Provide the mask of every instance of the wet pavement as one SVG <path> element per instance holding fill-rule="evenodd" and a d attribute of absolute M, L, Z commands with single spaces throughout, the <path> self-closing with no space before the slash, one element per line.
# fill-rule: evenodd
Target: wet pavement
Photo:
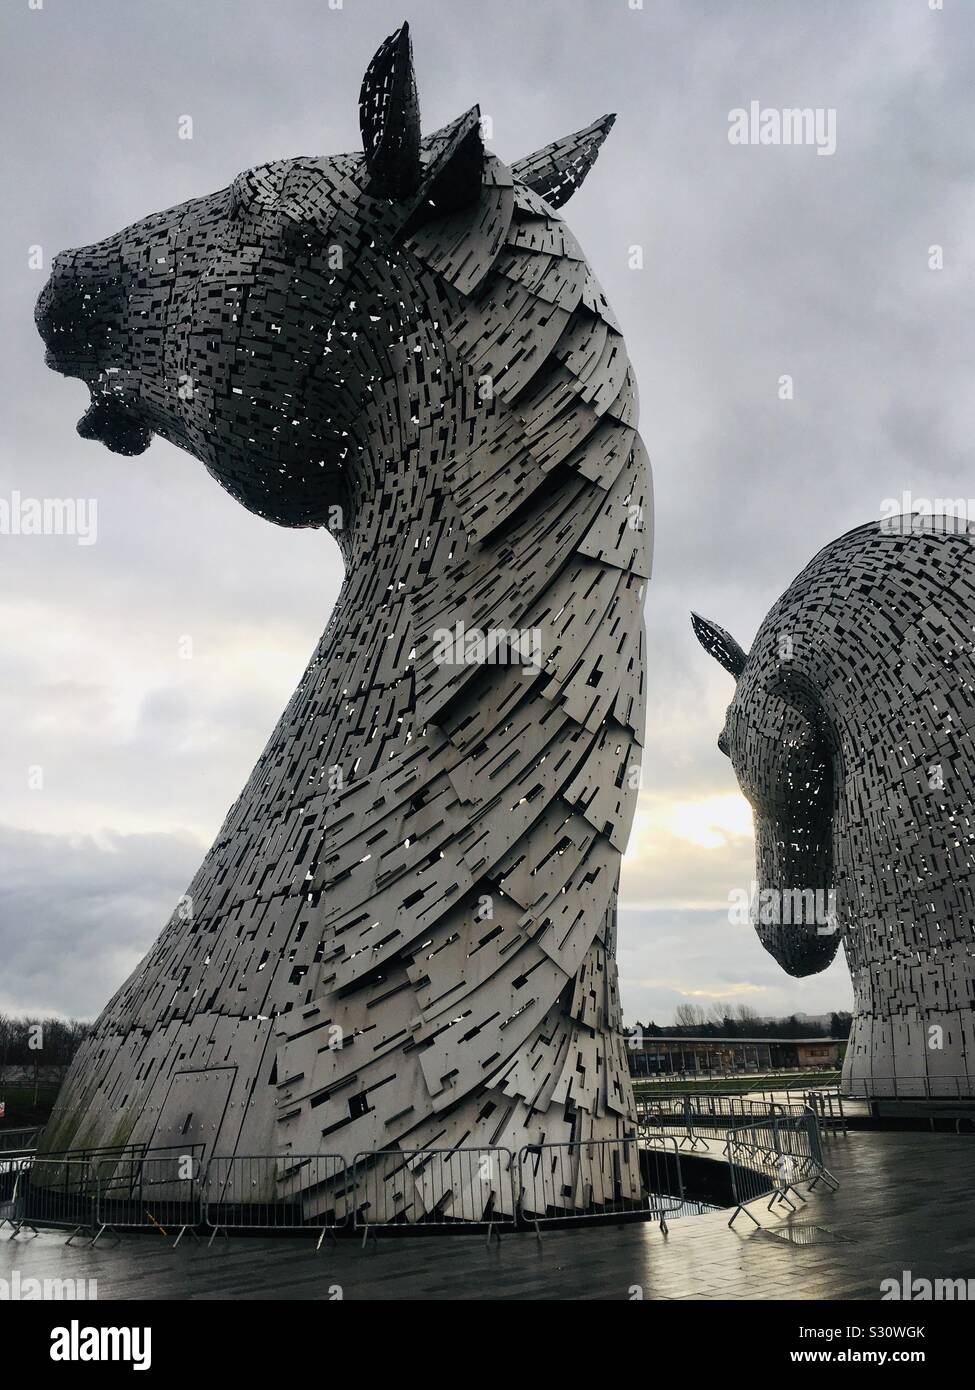
<path fill-rule="evenodd" d="M 828 1138 L 825 1161 L 840 1183 L 838 1192 L 818 1191 L 788 1219 L 769 1216 L 761 1202 L 753 1206 L 764 1227 L 757 1231 L 744 1215 L 729 1229 L 729 1212 L 711 1212 L 673 1221 L 666 1237 L 656 1225 L 599 1226 L 582 1222 L 572 1229 L 505 1236 L 488 1246 L 483 1236 L 405 1237 L 382 1235 L 363 1251 L 355 1240 L 331 1241 L 316 1254 L 314 1237 L 218 1239 L 211 1248 L 185 1240 L 175 1251 L 161 1235 L 125 1235 L 119 1245 L 65 1246 L 63 1232 L 7 1239 L 9 1228 L 0 1232 L 0 1278 L 95 1279 L 98 1299 L 297 1299 L 406 1300 L 725 1299 L 770 1300 L 879 1299 L 884 1278 L 975 1279 L 975 1136 L 853 1131 Z"/>

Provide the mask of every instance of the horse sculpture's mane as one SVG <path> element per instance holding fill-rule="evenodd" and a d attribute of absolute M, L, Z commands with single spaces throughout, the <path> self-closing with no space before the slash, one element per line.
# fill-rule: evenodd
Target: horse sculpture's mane
<path fill-rule="evenodd" d="M 758 887 L 782 895 L 804 890 L 834 894 L 833 916 L 758 923 L 759 937 L 786 970 L 800 976 L 824 969 L 843 940 L 854 988 L 856 1010 L 843 1086 L 874 1095 L 971 1095 L 975 1074 L 975 904 L 972 891 L 975 843 L 971 748 L 975 727 L 975 551 L 968 528 L 955 521 L 904 517 L 861 526 L 827 546 L 809 563 L 767 615 L 748 654 L 724 630 L 696 617 L 698 638 L 738 681 L 721 742 L 756 813 Z"/>
<path fill-rule="evenodd" d="M 330 525 L 334 513 L 347 576 L 324 637 L 238 801 L 160 939 L 108 1006 L 78 1056 L 44 1140 L 49 1148 L 102 1142 L 201 1143 L 208 1153 L 341 1154 L 460 1144 L 520 1145 L 627 1133 L 635 1109 L 622 1042 L 614 956 L 618 868 L 634 810 L 644 722 L 645 662 L 642 610 L 649 571 L 650 494 L 631 371 L 616 321 L 557 208 L 586 176 L 611 117 L 508 168 L 483 150 L 476 110 L 422 143 L 406 26 L 380 48 L 362 87 L 365 157 L 292 161 L 241 176 L 229 192 L 176 210 L 182 229 L 215 220 L 237 256 L 224 280 L 247 285 L 219 331 L 232 336 L 249 314 L 247 355 L 218 341 L 205 369 L 186 367 L 202 394 L 176 419 L 165 383 L 87 372 L 106 443 L 132 439 L 133 422 L 191 448 L 241 502 L 284 524 Z M 67 361 L 66 286 L 55 276 L 38 309 L 42 333 Z M 122 256 L 116 245 L 73 253 L 61 279 Z M 321 268 L 334 246 L 356 247 L 354 265 L 332 275 Z M 277 390 L 276 350 L 303 368 L 289 390 Z M 185 314 L 164 355 L 187 363 Z M 268 246 L 258 264 L 240 248 Z M 202 307 L 205 284 L 183 302 Z"/>

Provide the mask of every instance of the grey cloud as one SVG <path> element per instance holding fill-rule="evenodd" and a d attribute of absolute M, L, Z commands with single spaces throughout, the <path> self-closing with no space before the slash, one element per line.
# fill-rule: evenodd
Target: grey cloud
<path fill-rule="evenodd" d="M 95 1016 L 155 939 L 194 872 L 202 845 L 187 836 L 155 835 L 54 836 L 0 827 L 0 992 L 0 1012 L 53 1012 L 80 1018 Z"/>

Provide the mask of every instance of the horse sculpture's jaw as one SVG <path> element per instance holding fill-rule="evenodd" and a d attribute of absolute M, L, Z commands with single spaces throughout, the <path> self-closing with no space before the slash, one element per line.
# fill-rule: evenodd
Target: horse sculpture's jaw
<path fill-rule="evenodd" d="M 172 403 L 168 379 L 136 382 L 150 424 L 195 451 L 236 497 L 275 520 L 322 525 L 336 501 L 347 575 L 335 614 L 249 781 L 161 938 L 109 1005 L 76 1060 L 45 1142 L 50 1147 L 125 1140 L 202 1145 L 207 1153 L 338 1153 L 348 1166 L 359 1152 L 616 1137 L 629 1131 L 635 1111 L 622 1039 L 614 957 L 617 879 L 636 799 L 646 697 L 643 617 L 652 517 L 646 454 L 637 433 L 633 379 L 616 323 L 572 235 L 554 212 L 589 169 L 609 124 L 604 121 L 510 169 L 484 153 L 471 112 L 414 149 L 415 101 L 402 34 L 380 50 L 363 87 L 365 157 L 283 162 L 236 180 L 232 188 L 131 230 L 98 254 L 154 267 L 138 237 L 167 241 L 181 312 L 159 327 L 169 364 L 196 352 L 187 399 Z M 313 248 L 292 252 L 295 225 L 317 229 Z M 389 166 L 389 149 L 411 154 L 402 181 Z M 332 239 L 351 251 L 338 271 L 328 263 Z M 213 264 L 204 255 L 213 226 L 222 249 Z M 423 1210 L 419 1187 L 399 1216 Z M 570 1182 L 557 1198 L 571 1209 L 577 1196 Z"/>
<path fill-rule="evenodd" d="M 152 432 L 143 422 L 136 411 L 122 403 L 111 398 L 94 400 L 77 425 L 78 434 L 83 438 L 101 442 L 111 451 L 124 456 L 135 456 L 145 452 L 152 440 Z"/>
<path fill-rule="evenodd" d="M 790 820 L 774 820 L 755 815 L 757 896 L 753 908 L 753 920 L 761 944 L 790 976 L 804 977 L 824 971 L 833 961 L 841 939 L 833 867 L 831 802 L 826 810 L 799 825 Z"/>

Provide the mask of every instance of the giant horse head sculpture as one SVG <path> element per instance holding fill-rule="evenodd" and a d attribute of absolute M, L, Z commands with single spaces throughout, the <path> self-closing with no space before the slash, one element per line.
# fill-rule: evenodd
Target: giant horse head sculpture
<path fill-rule="evenodd" d="M 644 600 L 649 570 L 651 499 L 631 369 L 613 313 L 558 210 L 590 170 L 612 117 L 508 167 L 484 149 L 477 108 L 423 140 L 406 25 L 382 45 L 364 76 L 360 107 L 364 154 L 284 160 L 239 175 L 230 186 L 58 259 L 36 314 L 52 365 L 89 383 L 93 402 L 78 428 L 123 455 L 140 452 L 155 433 L 192 452 L 243 506 L 282 525 L 328 527 L 344 551 L 346 579 L 323 637 L 238 801 L 160 938 L 107 1007 L 74 1062 L 44 1144 L 199 1143 L 207 1154 L 280 1154 L 291 1191 L 313 1182 L 286 1154 L 334 1154 L 341 1174 L 357 1155 L 429 1147 L 522 1146 L 628 1134 L 634 1120 L 614 961 L 619 866 L 635 806 L 645 710 Z M 510 1208 L 509 1179 L 485 1188 L 474 1165 L 440 1194 L 422 1178 L 404 1199 L 395 1156 L 389 1170 L 391 1212 Z M 572 1209 L 590 1185 L 581 1173 L 541 1200 Z"/>
<path fill-rule="evenodd" d="M 807 975 L 826 968 L 842 939 L 854 987 L 855 1017 L 843 1075 L 846 1085 L 868 1096 L 975 1095 L 975 943 L 972 889 L 975 843 L 971 746 L 975 722 L 975 554 L 968 528 L 949 517 L 926 523 L 898 517 L 858 528 L 828 545 L 805 567 L 766 616 L 748 653 L 720 626 L 694 615 L 693 628 L 702 644 L 736 679 L 720 743 L 755 814 L 757 888 L 754 921 L 762 943 L 791 975 Z"/>

